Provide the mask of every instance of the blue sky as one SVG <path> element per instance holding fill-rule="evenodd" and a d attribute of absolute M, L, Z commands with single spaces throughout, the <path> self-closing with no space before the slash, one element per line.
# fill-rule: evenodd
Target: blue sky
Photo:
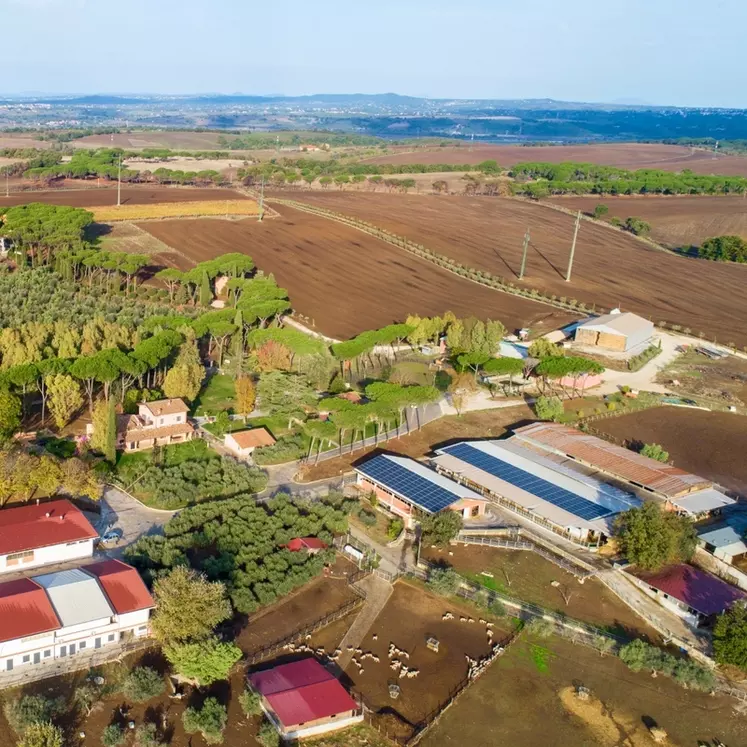
<path fill-rule="evenodd" d="M 745 0 L 622 0 L 311 0 L 0 0 L 3 72 L 0 91 L 62 93 L 143 92 L 166 93 L 222 92 L 302 94 L 324 92 L 390 92 L 430 97 L 533 98 L 604 102 L 627 101 L 674 105 L 747 107 L 747 63 L 743 53 L 747 13 Z"/>

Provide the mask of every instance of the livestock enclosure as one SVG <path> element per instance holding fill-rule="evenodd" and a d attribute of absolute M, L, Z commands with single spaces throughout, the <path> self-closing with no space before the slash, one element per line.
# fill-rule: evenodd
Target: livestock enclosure
<path fill-rule="evenodd" d="M 569 161 L 599 164 L 632 170 L 639 169 L 656 169 L 675 172 L 688 169 L 700 174 L 747 175 L 747 157 L 719 154 L 707 150 L 675 145 L 642 143 L 612 143 L 553 146 L 481 144 L 475 145 L 464 141 L 454 145 L 423 147 L 400 146 L 392 148 L 390 153 L 367 159 L 366 163 L 381 164 L 408 164 L 412 163 L 431 164 L 477 164 L 486 160 L 496 160 L 502 167 L 509 167 L 521 162 L 546 162 L 557 163 Z"/>
<path fill-rule="evenodd" d="M 651 224 L 651 238 L 667 246 L 675 248 L 685 248 L 699 244 L 707 238 L 724 235 L 740 235 L 747 240 L 747 200 L 741 196 L 711 196 L 699 195 L 610 197 L 601 195 L 590 197 L 555 197 L 548 201 L 565 208 L 590 212 L 601 202 L 610 209 L 605 219 L 617 217 L 623 220 L 631 216 L 643 219 Z"/>
<path fill-rule="evenodd" d="M 571 282 L 564 281 L 574 229 L 574 216 L 552 208 L 521 200 L 503 198 L 372 194 L 341 192 L 304 192 L 299 200 L 370 222 L 471 267 L 499 275 L 518 285 L 608 308 L 619 306 L 654 320 L 684 326 L 725 343 L 734 342 L 741 347 L 747 345 L 747 317 L 744 312 L 743 288 L 747 282 L 747 266 L 737 266 L 680 256 L 653 247 L 626 233 L 586 220 L 580 226 Z M 523 237 L 528 228 L 531 236 L 524 280 L 518 280 L 522 256 Z"/>
<path fill-rule="evenodd" d="M 279 217 L 259 223 L 255 220 L 223 221 L 204 219 L 142 223 L 141 227 L 183 256 L 198 262 L 229 252 L 240 251 L 248 253 L 265 273 L 273 273 L 281 286 L 287 288 L 294 310 L 313 320 L 315 329 L 331 337 L 341 339 L 406 318 L 408 314 L 440 315 L 449 310 L 462 317 L 474 316 L 501 320 L 510 331 L 524 326 L 545 332 L 570 321 L 573 316 L 544 304 L 496 291 L 469 281 L 380 240 L 338 223 L 282 206 Z"/>
<path fill-rule="evenodd" d="M 696 409 L 665 406 L 599 420 L 593 424 L 595 429 L 620 441 L 661 444 L 668 453 L 674 465 L 719 483 L 725 487 L 747 496 L 747 416 L 724 412 L 712 412 Z"/>

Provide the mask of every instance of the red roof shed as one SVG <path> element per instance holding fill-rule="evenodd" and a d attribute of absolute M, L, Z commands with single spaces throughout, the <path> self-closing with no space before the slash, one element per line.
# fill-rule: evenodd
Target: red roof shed
<path fill-rule="evenodd" d="M 656 572 L 637 572 L 635 575 L 647 584 L 681 602 L 701 614 L 707 616 L 723 612 L 735 602 L 745 598 L 745 593 L 718 578 L 687 564 L 677 564 Z"/>
<path fill-rule="evenodd" d="M 0 642 L 37 635 L 59 629 L 61 624 L 44 589 L 32 579 L 25 578 L 0 584 Z"/>
<path fill-rule="evenodd" d="M 2 555 L 88 539 L 95 538 L 99 535 L 80 510 L 69 501 L 63 499 L 46 503 L 29 505 L 0 510 L 0 555 Z"/>
<path fill-rule="evenodd" d="M 249 679 L 253 688 L 262 695 L 285 728 L 318 720 L 357 710 L 358 705 L 336 678 L 315 659 L 309 658 L 276 667 L 250 675 Z"/>
<path fill-rule="evenodd" d="M 155 604 L 151 595 L 137 571 L 130 566 L 114 558 L 85 566 L 81 569 L 97 578 L 112 606 L 119 615 L 134 611 L 153 608 Z"/>
<path fill-rule="evenodd" d="M 306 538 L 294 538 L 288 543 L 287 547 L 290 551 L 297 552 L 302 550 L 313 551 L 315 552 L 326 548 L 329 546 L 318 538 L 312 537 L 308 537 Z"/>

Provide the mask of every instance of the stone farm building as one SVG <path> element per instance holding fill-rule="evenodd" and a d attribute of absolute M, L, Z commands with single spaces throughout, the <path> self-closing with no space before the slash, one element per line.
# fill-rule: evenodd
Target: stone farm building
<path fill-rule="evenodd" d="M 577 343 L 602 349 L 622 353 L 627 353 L 633 351 L 641 351 L 647 347 L 654 335 L 654 324 L 648 320 L 630 312 L 623 313 L 614 309 L 612 313 L 588 320 L 577 327 L 575 333 L 575 339 Z"/>
<path fill-rule="evenodd" d="M 274 445 L 276 441 L 266 428 L 260 427 L 227 434 L 224 439 L 224 443 L 225 447 L 237 456 L 242 457 L 250 456 L 256 448 Z"/>
<path fill-rule="evenodd" d="M 67 500 L 61 499 L 50 502 L 9 508 L 0 511 L 0 574 L 20 571 L 41 566 L 92 557 L 94 548 L 94 540 L 98 537 L 98 533 L 79 509 Z"/>
<path fill-rule="evenodd" d="M 412 528 L 418 511 L 431 514 L 447 509 L 459 512 L 464 519 L 483 517 L 488 502 L 486 498 L 472 490 L 444 476 L 422 463 L 409 458 L 382 453 L 376 455 L 355 467 L 358 488 L 363 492 L 374 492 L 380 505 L 402 519 L 406 528 Z"/>
<path fill-rule="evenodd" d="M 655 598 L 663 606 L 694 625 L 710 622 L 736 602 L 745 599 L 744 593 L 722 580 L 704 571 L 687 564 L 676 564 L 655 572 L 635 571 L 629 575 L 646 593 Z"/>
<path fill-rule="evenodd" d="M 77 568 L 8 581 L 0 583 L 0 673 L 80 655 L 132 639 L 149 635 L 149 618 L 155 602 L 135 569 L 117 560 L 106 560 Z"/>
<path fill-rule="evenodd" d="M 123 415 L 118 417 L 117 428 L 117 447 L 126 451 L 138 451 L 150 448 L 184 442 L 192 439 L 195 435 L 195 429 L 188 421 L 188 409 L 183 399 L 171 399 L 140 403 L 137 415 Z"/>
<path fill-rule="evenodd" d="M 292 740 L 316 736 L 348 727 L 363 720 L 363 711 L 338 680 L 314 658 L 309 658 L 277 666 L 249 675 L 250 686 L 261 696 L 262 707 L 268 718 L 275 726 L 284 740 Z"/>

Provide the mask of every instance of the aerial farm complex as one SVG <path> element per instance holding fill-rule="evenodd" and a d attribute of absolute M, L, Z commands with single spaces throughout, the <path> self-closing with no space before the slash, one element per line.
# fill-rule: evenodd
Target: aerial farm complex
<path fill-rule="evenodd" d="M 747 745 L 747 317 L 744 312 L 747 162 L 738 145 L 639 143 L 524 145 L 427 138 L 399 141 L 340 130 L 282 131 L 270 106 L 249 129 L 156 130 L 122 123 L 89 131 L 73 126 L 3 132 L 0 168 L 6 188 L 0 199 L 0 747 L 278 747 L 282 744 L 355 747 L 597 745 L 624 747 Z"/>

